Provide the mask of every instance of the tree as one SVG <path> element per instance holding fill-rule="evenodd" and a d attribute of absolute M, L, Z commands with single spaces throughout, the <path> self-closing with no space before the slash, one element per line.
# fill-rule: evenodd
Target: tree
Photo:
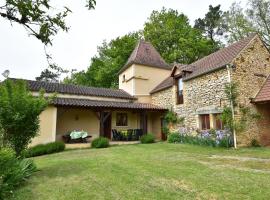
<path fill-rule="evenodd" d="M 228 34 L 228 38 L 227 39 L 229 43 L 232 43 L 238 41 L 243 38 L 248 36 L 250 33 L 255 32 L 255 28 L 254 28 L 252 23 L 249 20 L 243 9 L 239 3 L 234 2 L 231 6 L 229 11 L 226 12 L 224 18 L 224 23 L 227 23 L 226 30 Z"/>
<path fill-rule="evenodd" d="M 138 41 L 140 37 L 140 33 L 131 33 L 126 35 L 112 40 L 108 43 L 105 40 L 102 45 L 98 47 L 98 54 L 91 59 L 91 64 L 87 70 L 72 74 L 70 78 L 67 78 L 63 81 L 66 83 L 70 83 L 89 86 L 114 88 L 118 86 L 118 72 L 125 64 Z"/>
<path fill-rule="evenodd" d="M 270 48 L 270 0 L 249 0 L 247 9 L 243 9 L 239 3 L 233 3 L 230 9 L 226 14 L 225 21 L 228 25 L 227 30 L 229 33 L 228 41 L 233 42 L 238 40 L 254 32 L 259 33 L 267 47 Z"/>
<path fill-rule="evenodd" d="M 56 35 L 60 29 L 67 32 L 69 28 L 66 24 L 65 19 L 71 11 L 68 7 L 64 6 L 63 11 L 59 12 L 53 12 L 57 9 L 51 6 L 50 0 L 6 0 L 4 4 L 0 6 L 0 16 L 8 20 L 13 23 L 17 23 L 23 26 L 28 31 L 30 35 L 35 36 L 39 40 L 46 45 L 52 44 L 52 36 Z M 89 9 L 93 9 L 96 4 L 96 0 L 87 0 L 86 5 Z"/>
<path fill-rule="evenodd" d="M 249 4 L 250 6 L 247 10 L 247 14 L 251 22 L 255 28 L 255 29 L 261 36 L 267 46 L 270 47 L 270 1 L 268 0 L 249 0 Z"/>
<path fill-rule="evenodd" d="M 209 11 L 208 11 L 203 19 L 199 18 L 196 21 L 195 19 L 195 23 L 194 28 L 196 28 L 202 31 L 204 35 L 205 35 L 215 44 L 217 44 L 221 42 L 216 38 L 223 35 L 226 27 L 222 20 L 224 15 L 223 11 L 219 8 L 221 7 L 220 5 L 213 7 L 211 4 L 209 7 Z"/>
<path fill-rule="evenodd" d="M 148 20 L 145 24 L 144 27 L 143 33 L 146 40 L 151 42 L 159 52 L 164 59 L 169 63 L 177 62 L 186 64 L 192 62 L 213 52 L 216 48 L 215 44 L 210 40 L 206 38 L 202 35 L 201 31 L 193 28 L 189 23 L 188 17 L 183 14 L 179 14 L 177 10 L 163 8 L 161 11 L 153 11 Z"/>
<path fill-rule="evenodd" d="M 26 148 L 31 141 L 31 139 L 36 136 L 39 129 L 39 116 L 41 112 L 45 109 L 49 102 L 44 98 L 43 92 L 40 93 L 39 97 L 34 97 L 28 90 L 25 81 L 14 81 L 7 78 L 0 86 L 0 125 L 3 139 L 3 143 L 5 146 L 9 146 L 13 148 L 17 155 L 20 155 L 22 151 Z"/>
<path fill-rule="evenodd" d="M 41 76 L 36 77 L 36 80 L 39 81 L 52 82 L 56 82 L 54 83 L 60 82 L 61 75 L 66 74 L 68 74 L 70 71 L 65 69 L 64 69 L 56 64 L 57 63 L 52 62 L 52 57 L 45 51 L 47 59 L 48 65 L 47 69 L 43 70 L 40 75 Z M 71 73 L 73 73 L 74 69 L 72 71 L 71 69 Z"/>

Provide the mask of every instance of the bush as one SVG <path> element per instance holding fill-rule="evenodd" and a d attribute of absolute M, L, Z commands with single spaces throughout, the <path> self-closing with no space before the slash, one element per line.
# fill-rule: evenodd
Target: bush
<path fill-rule="evenodd" d="M 28 158 L 28 157 L 32 157 L 44 155 L 49 154 L 60 152 L 65 150 L 65 143 L 60 141 L 56 141 L 58 142 L 52 142 L 52 143 L 36 145 L 37 146 L 32 147 L 25 151 L 24 156 Z"/>
<path fill-rule="evenodd" d="M 141 143 L 143 144 L 154 143 L 155 142 L 155 138 L 153 134 L 147 133 L 149 134 L 143 135 L 140 139 Z"/>
<path fill-rule="evenodd" d="M 181 138 L 179 133 L 173 133 L 169 134 L 167 139 L 168 143 L 180 143 L 181 142 Z"/>
<path fill-rule="evenodd" d="M 27 147 L 33 138 L 38 134 L 39 126 L 39 116 L 42 111 L 47 107 L 48 103 L 47 99 L 44 96 L 44 92 L 40 93 L 39 97 L 33 96 L 29 90 L 25 81 L 15 81 L 8 79 L 0 83 L 0 125 L 3 138 L 4 142 L 4 145 L 10 147 L 15 150 L 17 156 L 19 156 Z"/>
<path fill-rule="evenodd" d="M 4 149 L 0 149 L 0 199 L 5 199 L 12 194 L 14 189 L 15 189 L 19 186 L 28 178 L 32 175 L 32 173 L 36 171 L 36 167 L 33 161 L 28 159 L 20 159 L 16 158 L 15 152 L 11 149 L 3 148 Z"/>
<path fill-rule="evenodd" d="M 91 147 L 94 148 L 105 148 L 109 147 L 109 140 L 107 138 L 103 137 L 99 137 L 99 138 L 94 139 L 91 144 Z"/>

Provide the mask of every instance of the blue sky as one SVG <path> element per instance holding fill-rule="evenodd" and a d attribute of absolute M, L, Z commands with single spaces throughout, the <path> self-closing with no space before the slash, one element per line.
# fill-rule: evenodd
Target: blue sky
<path fill-rule="evenodd" d="M 192 23 L 196 19 L 204 16 L 207 11 L 210 4 L 214 6 L 221 4 L 223 10 L 227 10 L 234 1 L 234 0 L 151 0 L 115 0 L 111 1 L 105 0 L 97 0 L 97 6 L 95 10 L 89 11 L 84 7 L 85 0 L 78 1 L 70 0 L 57 0 L 56 2 L 61 6 L 63 1 L 73 12 L 68 18 L 67 23 L 71 28 L 68 33 L 61 33 L 54 37 L 53 46 L 48 49 L 54 58 L 54 61 L 64 68 L 82 70 L 87 68 L 90 62 L 90 58 L 96 54 L 96 47 L 101 44 L 103 40 L 109 40 L 114 38 L 136 30 L 142 29 L 144 23 L 150 15 L 153 10 L 159 10 L 163 7 L 176 9 L 181 12 L 187 15 Z M 0 73 L 7 69 L 10 69 L 10 77 L 33 79 L 40 74 L 41 71 L 47 67 L 47 62 L 45 58 L 43 46 L 40 42 L 33 37 L 29 37 L 24 28 L 16 24 L 11 25 L 10 22 L 0 18 Z M 0 0 L 0 5 L 2 5 L 3 0 Z M 0 76 L 0 81 L 4 78 Z M 245 4 L 246 0 L 241 2 Z"/>

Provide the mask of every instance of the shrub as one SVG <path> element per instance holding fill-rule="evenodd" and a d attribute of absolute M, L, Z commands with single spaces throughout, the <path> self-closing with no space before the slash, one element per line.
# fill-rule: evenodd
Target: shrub
<path fill-rule="evenodd" d="M 91 147 L 94 148 L 105 148 L 109 147 L 109 140 L 107 138 L 103 137 L 99 137 L 99 138 L 94 139 L 91 144 Z"/>
<path fill-rule="evenodd" d="M 167 141 L 170 143 L 180 143 L 181 142 L 181 138 L 179 133 L 172 133 L 168 135 L 168 137 Z"/>
<path fill-rule="evenodd" d="M 15 152 L 11 149 L 3 148 L 4 149 L 0 149 L 0 199 L 5 199 L 12 194 L 14 189 L 15 189 L 22 184 L 21 183 L 31 176 L 33 172 L 37 171 L 36 170 L 36 167 L 33 161 L 28 159 L 20 159 L 16 158 Z"/>
<path fill-rule="evenodd" d="M 56 141 L 58 142 L 54 142 L 46 144 L 40 144 L 30 148 L 29 149 L 25 151 L 24 156 L 27 157 L 31 157 L 40 156 L 42 155 L 55 153 L 60 152 L 65 150 L 65 143 L 60 141 Z"/>
<path fill-rule="evenodd" d="M 48 104 L 48 100 L 44 97 L 44 93 L 40 93 L 39 97 L 34 97 L 29 91 L 25 82 L 23 81 L 15 81 L 8 79 L 0 84 L 0 126 L 2 130 L 3 134 L 4 145 L 9 146 L 16 151 L 17 156 L 21 154 L 22 151 L 26 149 L 32 138 L 33 138 L 37 135 L 39 128 L 39 116 L 41 112 L 45 109 Z"/>
<path fill-rule="evenodd" d="M 153 134 L 147 133 L 149 134 L 143 135 L 140 139 L 141 143 L 143 144 L 154 143 L 155 142 L 155 138 Z"/>

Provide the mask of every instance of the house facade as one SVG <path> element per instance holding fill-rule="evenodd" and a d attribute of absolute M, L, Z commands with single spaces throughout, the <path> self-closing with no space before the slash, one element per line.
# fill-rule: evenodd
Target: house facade
<path fill-rule="evenodd" d="M 166 63 L 157 51 L 149 42 L 139 41 L 127 62 L 119 72 L 119 89 L 98 88 L 33 81 L 27 81 L 31 91 L 37 96 L 40 89 L 44 89 L 47 96 L 57 92 L 57 97 L 52 103 L 40 116 L 40 135 L 33 140 L 32 145 L 60 140 L 63 135 L 73 130 L 85 130 L 94 138 L 100 136 L 112 138 L 112 130 L 142 129 L 144 133 L 153 133 L 157 139 L 162 139 L 162 120 L 166 111 L 173 110 L 179 116 L 184 118 L 184 127 L 194 130 L 224 129 L 223 125 L 219 117 L 225 106 L 230 106 L 230 102 L 227 98 L 225 91 L 225 85 L 231 82 L 237 83 L 239 96 L 237 100 L 236 118 L 240 118 L 241 114 L 239 110 L 240 106 L 246 106 L 262 115 L 261 120 L 255 120 L 248 122 L 248 126 L 245 132 L 237 133 L 237 140 L 239 145 L 247 145 L 253 137 L 265 145 L 270 145 L 270 53 L 258 35 L 252 35 L 244 39 L 188 65 L 178 64 L 170 65 Z"/>
<path fill-rule="evenodd" d="M 185 118 L 185 122 L 184 126 L 193 130 L 222 129 L 223 125 L 219 117 L 225 106 L 230 106 L 230 102 L 227 98 L 225 91 L 225 84 L 232 82 L 237 83 L 237 90 L 239 94 L 237 101 L 236 113 L 235 118 L 241 119 L 240 107 L 247 107 L 251 110 L 261 115 L 261 120 L 256 120 L 248 121 L 246 130 L 240 133 L 236 133 L 237 137 L 237 143 L 240 145 L 248 145 L 253 138 L 258 140 L 262 145 L 270 145 L 270 111 L 269 107 L 270 99 L 269 77 L 270 73 L 270 53 L 258 35 L 252 35 L 244 39 L 199 60 L 189 65 L 182 65 L 176 64 L 173 69 L 171 76 L 166 79 L 151 92 L 153 104 L 163 106 L 170 108 L 180 116 Z M 260 99 L 260 96 L 265 97 Z"/>

